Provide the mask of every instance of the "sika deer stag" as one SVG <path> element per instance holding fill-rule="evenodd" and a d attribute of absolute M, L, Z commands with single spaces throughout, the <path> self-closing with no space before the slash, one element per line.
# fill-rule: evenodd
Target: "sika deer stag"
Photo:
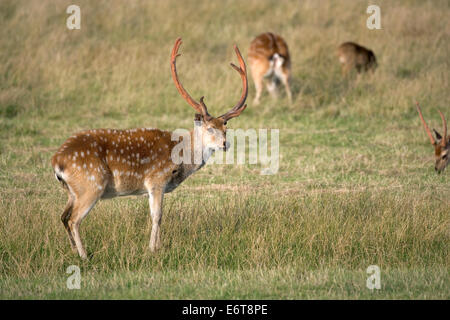
<path fill-rule="evenodd" d="M 176 68 L 176 60 L 181 42 L 180 37 L 175 43 L 171 57 L 171 72 L 176 87 L 181 95 L 197 113 L 195 119 L 195 129 L 190 132 L 191 139 L 181 137 L 181 142 L 172 141 L 171 132 L 144 128 L 127 130 L 101 129 L 84 131 L 67 139 L 52 158 L 52 164 L 56 177 L 68 192 L 68 201 L 61 218 L 68 235 L 73 251 L 77 250 L 81 258 L 86 259 L 87 255 L 80 238 L 79 230 L 80 224 L 98 200 L 120 196 L 148 194 L 152 221 L 150 244 L 150 250 L 154 251 L 161 247 L 160 227 L 164 194 L 172 191 L 189 176 L 201 168 L 210 154 L 219 149 L 226 150 L 228 145 L 226 141 L 226 125 L 228 120 L 239 116 L 246 107 L 245 102 L 247 95 L 247 76 L 245 63 L 237 47 L 234 47 L 240 66 L 231 65 L 241 76 L 243 87 L 241 98 L 231 110 L 217 118 L 210 115 L 202 97 L 197 103 L 183 87 L 178 78 Z M 173 148 L 180 143 L 189 151 L 191 156 L 190 160 L 177 164 L 171 157 Z M 201 143 L 194 143 L 194 132 L 200 132 Z M 199 153 L 204 156 L 200 163 L 196 163 L 194 156 Z"/>
<path fill-rule="evenodd" d="M 254 105 L 259 104 L 260 98 L 263 88 L 264 81 L 268 91 L 272 97 L 276 98 L 278 94 L 278 88 L 280 81 L 285 87 L 287 96 L 291 104 L 292 96 L 289 84 L 291 72 L 291 61 L 287 44 L 283 38 L 270 32 L 266 32 L 258 36 L 251 42 L 248 54 L 248 60 L 256 90 L 256 95 L 254 99 Z"/>
<path fill-rule="evenodd" d="M 420 118 L 433 146 L 434 146 L 435 150 L 435 170 L 439 175 L 445 168 L 449 164 L 450 142 L 450 135 L 447 137 L 447 124 L 443 114 L 439 109 L 439 113 L 442 120 L 443 126 L 443 137 L 434 129 L 433 130 L 436 136 L 437 142 L 434 138 L 429 128 L 424 119 L 418 101 L 417 104 L 417 108 Z"/>

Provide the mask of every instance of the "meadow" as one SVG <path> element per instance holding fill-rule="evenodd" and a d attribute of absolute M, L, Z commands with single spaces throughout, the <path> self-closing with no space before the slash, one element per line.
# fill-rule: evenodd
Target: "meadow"
<path fill-rule="evenodd" d="M 67 8 L 73 1 L 1 0 L 0 13 L 0 299 L 408 299 L 450 299 L 450 190 L 448 169 L 438 176 L 434 171 L 433 150 L 418 117 L 414 102 L 419 100 L 428 125 L 441 130 L 438 108 L 450 119 L 450 6 L 448 1 L 376 1 L 381 9 L 381 31 L 366 28 L 367 1 L 192 1 L 75 1 L 81 7 L 81 30 L 66 29 Z M 70 135 L 83 129 L 153 127 L 169 130 L 193 127 L 194 112 L 177 93 L 170 74 L 170 53 L 176 37 L 183 37 L 182 55 L 177 63 L 182 83 L 196 99 L 204 94 L 211 115 L 221 115 L 238 101 L 242 83 L 228 62 L 237 63 L 232 44 L 238 44 L 245 60 L 249 43 L 255 36 L 267 30 L 283 35 L 289 45 L 293 67 L 293 104 L 289 104 L 283 94 L 276 102 L 265 93 L 259 106 L 253 106 L 254 89 L 251 77 L 247 110 L 227 124 L 230 129 L 280 129 L 280 166 L 277 175 L 260 175 L 260 165 L 207 165 L 165 198 L 162 232 L 163 248 L 156 254 L 149 253 L 150 219 L 147 197 L 118 198 L 99 202 L 81 225 L 81 235 L 91 259 L 84 262 L 72 252 L 60 218 L 68 197 L 54 177 L 49 158 Z M 380 65 L 374 74 L 343 79 L 335 51 L 340 43 L 351 40 L 373 49 Z M 366 286 L 367 266 L 378 265 L 381 271 L 381 290 L 369 290 Z M 81 267 L 81 290 L 68 290 L 66 268 L 72 264 Z"/>

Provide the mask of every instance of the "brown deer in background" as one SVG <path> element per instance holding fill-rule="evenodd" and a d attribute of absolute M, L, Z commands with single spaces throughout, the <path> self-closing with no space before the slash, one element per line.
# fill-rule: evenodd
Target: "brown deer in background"
<path fill-rule="evenodd" d="M 342 66 L 342 72 L 345 77 L 351 70 L 355 68 L 359 74 L 362 71 L 367 71 L 371 70 L 373 72 L 377 66 L 376 58 L 372 50 L 371 50 L 352 42 L 347 42 L 342 44 L 338 47 L 337 54 L 340 62 Z"/>
<path fill-rule="evenodd" d="M 435 149 L 435 169 L 437 173 L 441 173 L 449 163 L 450 143 L 450 135 L 447 137 L 447 124 L 443 114 L 439 109 L 439 113 L 442 120 L 443 126 L 443 137 L 434 129 L 433 130 L 436 136 L 437 142 L 434 138 L 429 128 L 424 119 L 420 108 L 419 103 L 416 103 L 419 116 L 422 122 L 428 136 L 429 136 L 431 143 Z"/>
<path fill-rule="evenodd" d="M 52 166 L 56 176 L 68 193 L 68 201 L 61 218 L 68 235 L 73 250 L 78 252 L 81 258 L 86 259 L 87 255 L 80 238 L 79 229 L 81 222 L 98 200 L 120 196 L 148 194 L 152 221 L 150 244 L 150 250 L 154 251 L 161 246 L 160 227 L 164 194 L 172 191 L 189 176 L 201 168 L 215 149 L 227 150 L 226 131 L 227 121 L 240 115 L 246 107 L 245 102 L 248 93 L 246 66 L 238 48 L 234 46 L 240 67 L 230 64 L 241 76 L 243 87 L 241 98 L 231 110 L 217 118 L 210 115 L 202 98 L 197 102 L 188 94 L 179 81 L 176 70 L 176 60 L 182 39 L 177 39 L 171 55 L 171 70 L 175 85 L 181 95 L 197 113 L 196 118 L 195 127 L 190 133 L 191 139 L 181 139 L 181 142 L 173 141 L 170 132 L 157 129 L 142 128 L 129 130 L 107 129 L 90 130 L 76 134 L 65 141 L 52 158 Z M 178 164 L 172 160 L 172 151 L 180 142 L 189 151 L 190 157 L 189 161 Z M 194 143 L 194 130 L 200 130 L 201 143 Z M 199 164 L 193 158 L 199 153 L 205 156 Z"/>
<path fill-rule="evenodd" d="M 289 85 L 291 72 L 291 61 L 287 44 L 283 38 L 270 32 L 266 32 L 258 36 L 251 42 L 248 54 L 248 60 L 252 76 L 255 84 L 256 94 L 254 101 L 255 105 L 259 104 L 261 95 L 263 88 L 263 82 L 265 82 L 268 91 L 272 97 L 277 97 L 279 83 L 281 82 L 285 87 L 287 96 L 291 104 L 292 96 Z"/>

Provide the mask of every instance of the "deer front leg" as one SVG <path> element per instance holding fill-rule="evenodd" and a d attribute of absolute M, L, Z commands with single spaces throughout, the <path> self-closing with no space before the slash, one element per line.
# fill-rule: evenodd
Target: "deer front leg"
<path fill-rule="evenodd" d="M 68 221 L 68 225 L 74 241 L 75 245 L 80 257 L 83 259 L 87 259 L 87 254 L 80 237 L 79 228 L 82 221 L 86 215 L 87 215 L 98 200 L 102 194 L 96 194 L 93 192 L 91 193 L 87 193 L 81 197 L 75 199 L 72 212 Z"/>
<path fill-rule="evenodd" d="M 349 74 L 353 66 L 351 64 L 347 63 L 342 65 L 342 74 L 344 78 L 348 77 Z"/>
<path fill-rule="evenodd" d="M 292 94 L 290 89 L 289 76 L 288 74 L 284 73 L 281 77 L 281 81 L 285 87 L 286 93 L 289 103 L 290 104 L 292 104 Z"/>
<path fill-rule="evenodd" d="M 150 241 L 150 252 L 154 252 L 161 247 L 160 232 L 160 227 L 162 215 L 162 211 L 163 199 L 164 193 L 162 189 L 158 188 L 152 188 L 149 192 L 149 204 L 152 222 L 152 227 Z"/>

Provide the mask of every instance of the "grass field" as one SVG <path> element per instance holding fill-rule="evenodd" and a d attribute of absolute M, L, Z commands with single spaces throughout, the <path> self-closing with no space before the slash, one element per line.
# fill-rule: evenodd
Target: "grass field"
<path fill-rule="evenodd" d="M 418 117 L 414 102 L 419 100 L 429 125 L 441 129 L 438 108 L 450 119 L 450 6 L 448 1 L 380 1 L 382 30 L 367 30 L 367 1 L 75 1 L 81 8 L 81 30 L 66 29 L 66 7 L 74 1 L 0 1 L 0 299 L 118 298 L 269 299 L 416 299 L 450 299 L 450 190 L 448 170 L 439 175 L 434 172 L 433 150 Z M 162 228 L 163 249 L 156 254 L 149 253 L 150 222 L 148 202 L 145 197 L 116 198 L 98 203 L 81 225 L 81 235 L 91 259 L 83 262 L 73 254 L 60 219 L 67 196 L 54 177 L 49 159 L 66 138 L 78 131 L 93 128 L 157 127 L 163 129 L 192 128 L 194 112 L 177 93 L 170 76 L 169 57 L 176 37 L 181 36 L 184 42 L 178 68 L 184 85 L 196 98 L 205 95 L 211 114 L 220 114 L 237 102 L 241 88 L 240 78 L 227 64 L 236 61 L 232 46 L 236 42 L 245 57 L 251 39 L 265 30 L 280 33 L 289 44 L 293 63 L 293 105 L 289 105 L 284 97 L 275 102 L 265 93 L 260 106 L 253 106 L 254 89 L 251 80 L 247 109 L 228 128 L 275 128 L 280 130 L 280 169 L 276 175 L 261 175 L 259 165 L 207 165 L 165 198 Z M 351 39 L 374 50 L 380 64 L 374 75 L 343 80 L 335 53 L 336 46 Z M 66 268 L 72 264 L 81 267 L 81 290 L 66 289 Z M 381 290 L 366 289 L 366 267 L 377 264 L 381 271 Z"/>

